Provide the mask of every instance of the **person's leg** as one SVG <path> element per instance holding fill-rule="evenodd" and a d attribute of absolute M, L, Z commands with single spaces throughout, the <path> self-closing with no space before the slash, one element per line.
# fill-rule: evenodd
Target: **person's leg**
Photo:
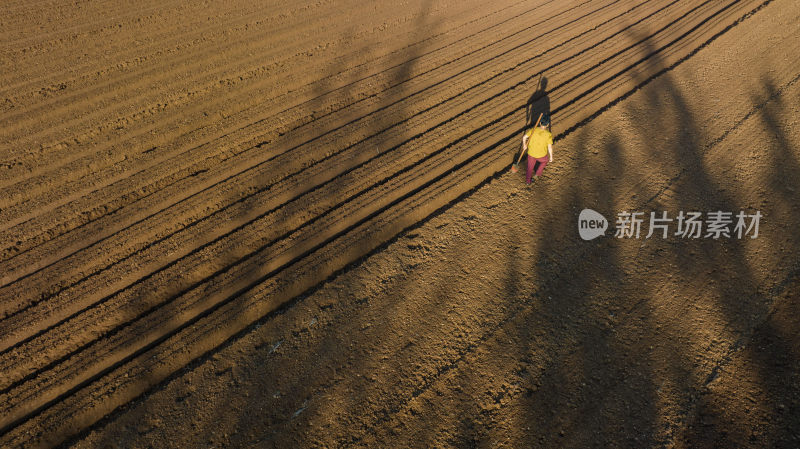
<path fill-rule="evenodd" d="M 544 169 L 548 162 L 548 156 L 545 156 L 545 157 L 534 159 L 538 162 L 538 166 L 535 172 L 536 176 L 541 176 L 542 173 Z"/>
<path fill-rule="evenodd" d="M 526 184 L 530 184 L 531 183 L 531 179 L 534 172 L 534 163 L 537 160 L 529 155 L 527 155 L 527 163 L 526 180 Z"/>

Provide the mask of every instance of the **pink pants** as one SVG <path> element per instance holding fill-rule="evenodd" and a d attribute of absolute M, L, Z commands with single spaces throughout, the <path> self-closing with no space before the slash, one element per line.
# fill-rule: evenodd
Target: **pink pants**
<path fill-rule="evenodd" d="M 526 183 L 530 185 L 535 166 L 536 168 L 535 172 L 536 176 L 540 176 L 548 162 L 548 155 L 540 158 L 535 158 L 529 155 L 527 157 L 527 164 Z M 539 167 L 536 167 L 537 162 Z"/>

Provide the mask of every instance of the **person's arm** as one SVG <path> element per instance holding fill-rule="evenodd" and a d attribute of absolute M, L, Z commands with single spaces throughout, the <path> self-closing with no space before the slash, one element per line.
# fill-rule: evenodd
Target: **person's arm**
<path fill-rule="evenodd" d="M 527 134 L 527 132 L 524 136 L 523 134 L 522 145 L 522 147 L 524 151 L 527 151 L 527 145 L 529 138 Z"/>
<path fill-rule="evenodd" d="M 552 144 L 548 144 L 549 160 L 549 162 L 552 162 L 553 160 L 553 146 Z"/>

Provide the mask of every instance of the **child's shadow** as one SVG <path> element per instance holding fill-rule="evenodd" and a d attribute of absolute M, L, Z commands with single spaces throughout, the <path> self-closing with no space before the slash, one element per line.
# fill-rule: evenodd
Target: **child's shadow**
<path fill-rule="evenodd" d="M 549 117 L 550 113 L 550 101 L 549 96 L 547 93 L 547 77 L 541 76 L 537 89 L 528 100 L 526 104 L 526 128 L 533 127 L 540 114 L 545 112 Z"/>

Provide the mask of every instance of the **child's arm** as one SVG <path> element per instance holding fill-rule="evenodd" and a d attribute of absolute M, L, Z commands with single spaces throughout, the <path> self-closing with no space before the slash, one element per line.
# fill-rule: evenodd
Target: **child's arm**
<path fill-rule="evenodd" d="M 549 162 L 552 162 L 553 160 L 553 146 L 552 144 L 548 144 L 549 160 Z"/>

